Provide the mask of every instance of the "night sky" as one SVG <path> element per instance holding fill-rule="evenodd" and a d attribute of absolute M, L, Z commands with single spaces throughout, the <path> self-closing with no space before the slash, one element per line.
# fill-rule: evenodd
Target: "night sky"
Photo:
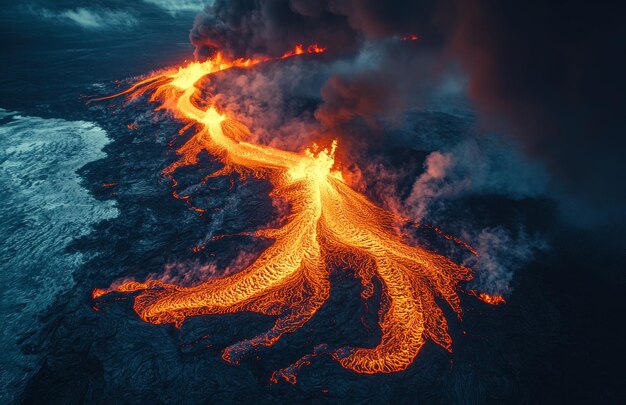
<path fill-rule="evenodd" d="M 0 309 L 4 326 L 0 346 L 0 403 L 624 403 L 621 338 L 626 256 L 625 120 L 626 27 L 614 2 L 544 2 L 317 0 L 151 0 L 123 1 L 36 0 L 1 6 L 0 127 L 1 242 Z M 176 171 L 176 185 L 161 175 L 191 133 L 178 131 L 185 125 L 143 98 L 126 103 L 123 98 L 87 103 L 90 98 L 114 94 L 158 69 L 223 53 L 227 58 L 280 56 L 298 44 L 321 44 L 326 52 L 266 63 L 249 69 L 233 69 L 197 83 L 199 97 L 249 126 L 256 142 L 299 152 L 313 142 L 339 139 L 338 157 L 350 186 L 384 209 L 419 225 L 402 230 L 408 239 L 475 270 L 475 277 L 460 290 L 463 319 L 444 308 L 453 342 L 451 354 L 429 340 L 408 370 L 367 376 L 344 369 L 328 355 L 319 355 L 299 371 L 296 384 L 269 381 L 273 372 L 314 351 L 318 345 L 372 347 L 381 339 L 376 317 L 383 285 L 375 279 L 373 299 L 364 302 L 354 268 L 332 268 L 330 299 L 305 326 L 231 365 L 220 358 L 223 348 L 269 330 L 274 318 L 249 312 L 191 317 L 180 328 L 143 322 L 132 309 L 132 297 L 117 294 L 95 303 L 90 292 L 119 281 L 155 279 L 188 286 L 240 271 L 272 243 L 245 236 L 276 221 L 283 209 L 270 199 L 271 184 L 253 176 L 203 178 L 221 166 L 213 155 L 202 153 L 197 165 Z M 471 289 L 505 297 L 507 304 L 491 307 L 467 293 Z M 434 230 L 441 229 L 474 247 L 477 257 Z M 172 195 L 172 189 L 204 209 L 201 216 Z"/>

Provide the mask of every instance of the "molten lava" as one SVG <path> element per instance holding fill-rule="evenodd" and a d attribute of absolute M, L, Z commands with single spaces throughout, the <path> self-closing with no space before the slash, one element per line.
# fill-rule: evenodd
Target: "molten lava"
<path fill-rule="evenodd" d="M 476 297 L 482 301 L 490 305 L 496 305 L 505 304 L 506 302 L 505 298 L 501 296 L 497 295 L 488 294 L 484 292 L 480 292 L 473 290 L 469 290 L 468 293 Z"/>
<path fill-rule="evenodd" d="M 326 148 L 313 145 L 299 154 L 249 142 L 250 132 L 246 126 L 221 112 L 214 106 L 200 108 L 194 103 L 195 83 L 202 77 L 234 67 L 246 68 L 270 60 L 269 58 L 226 60 L 218 53 L 212 60 L 196 62 L 149 77 L 113 97 L 126 94 L 133 99 L 152 91 L 150 100 L 160 103 L 158 109 L 168 109 L 175 117 L 200 128 L 177 152 L 180 158 L 162 171 L 169 177 L 180 167 L 196 164 L 201 151 L 207 151 L 220 159 L 226 166 L 214 175 L 249 172 L 270 181 L 274 187 L 271 197 L 286 201 L 292 208 L 283 226 L 273 229 L 263 229 L 254 233 L 257 237 L 271 238 L 274 242 L 251 265 L 235 274 L 187 287 L 152 280 L 144 282 L 129 281 L 108 289 L 94 289 L 93 298 L 113 292 L 138 292 L 133 307 L 142 320 L 155 324 L 173 323 L 178 326 L 189 316 L 249 311 L 278 317 L 270 331 L 225 348 L 223 359 L 236 363 L 247 352 L 259 346 L 271 346 L 284 334 L 297 330 L 312 318 L 329 297 L 331 268 L 339 266 L 354 269 L 363 284 L 362 298 L 367 299 L 374 294 L 373 278 L 379 279 L 381 286 L 381 303 L 378 322 L 383 336 L 375 347 L 365 348 L 347 347 L 326 351 L 345 368 L 361 373 L 395 372 L 406 369 L 414 360 L 427 339 L 432 340 L 450 352 L 452 343 L 444 313 L 435 299 L 442 299 L 460 316 L 461 308 L 457 291 L 459 282 L 471 279 L 471 270 L 427 249 L 407 244 L 397 232 L 397 218 L 352 189 L 343 181 L 341 172 L 335 169 L 336 140 Z M 317 53 L 323 50 L 316 45 L 306 49 L 300 46 L 278 59 L 306 52 Z"/>
<path fill-rule="evenodd" d="M 318 46 L 318 44 L 313 44 L 309 46 L 305 49 L 302 44 L 297 44 L 293 50 L 287 52 L 281 56 L 281 59 L 285 59 L 293 56 L 300 55 L 306 53 L 312 54 L 319 53 L 323 53 L 326 48 Z"/>

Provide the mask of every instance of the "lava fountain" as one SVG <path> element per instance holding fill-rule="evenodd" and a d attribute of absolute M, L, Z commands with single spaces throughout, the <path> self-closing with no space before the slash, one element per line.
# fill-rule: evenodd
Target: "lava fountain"
<path fill-rule="evenodd" d="M 285 200 L 291 209 L 284 224 L 278 228 L 257 230 L 253 235 L 272 239 L 273 243 L 251 265 L 235 274 L 186 287 L 154 280 L 143 282 L 129 281 L 104 289 L 93 289 L 93 299 L 109 293 L 135 293 L 134 309 L 143 320 L 155 324 L 173 323 L 179 327 L 187 317 L 248 311 L 277 317 L 274 326 L 263 334 L 227 347 L 221 357 L 236 364 L 243 355 L 259 346 L 271 346 L 284 334 L 297 330 L 312 318 L 330 296 L 330 267 L 337 266 L 354 269 L 363 285 L 362 298 L 367 299 L 374 294 L 373 278 L 380 280 L 381 298 L 378 322 L 382 335 L 380 342 L 373 348 L 345 347 L 326 351 L 345 368 L 360 373 L 386 373 L 404 370 L 412 363 L 428 338 L 449 351 L 452 344 L 445 316 L 435 299 L 441 299 L 460 317 L 459 283 L 472 279 L 472 271 L 441 255 L 421 247 L 409 245 L 397 231 L 398 218 L 375 204 L 348 186 L 335 166 L 334 156 L 337 141 L 325 148 L 313 145 L 299 154 L 250 142 L 250 131 L 246 126 L 212 106 L 201 108 L 194 102 L 195 84 L 201 77 L 235 67 L 244 68 L 305 53 L 319 53 L 324 49 L 312 44 L 307 48 L 300 46 L 278 58 L 264 58 L 227 60 L 219 53 L 205 62 L 195 62 L 154 75 L 109 98 L 124 95 L 134 99 L 150 92 L 150 101 L 159 103 L 158 109 L 167 109 L 174 117 L 200 128 L 178 151 L 179 159 L 163 170 L 164 175 L 170 176 L 180 167 L 197 164 L 200 152 L 207 151 L 221 160 L 226 166 L 213 175 L 248 172 L 273 184 L 272 198 Z"/>

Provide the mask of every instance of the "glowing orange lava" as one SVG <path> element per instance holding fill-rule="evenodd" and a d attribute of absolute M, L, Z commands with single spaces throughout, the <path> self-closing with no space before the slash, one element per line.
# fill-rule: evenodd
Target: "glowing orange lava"
<path fill-rule="evenodd" d="M 484 292 L 479 292 L 474 290 L 470 290 L 467 292 L 484 302 L 491 305 L 496 305 L 505 304 L 506 302 L 505 298 L 501 296 L 497 295 L 488 294 Z"/>
<path fill-rule="evenodd" d="M 327 48 L 321 47 L 317 44 L 313 44 L 309 46 L 305 49 L 302 44 L 297 44 L 293 50 L 287 52 L 280 57 L 283 59 L 302 54 L 307 53 L 312 54 L 319 53 L 323 53 Z"/>
<path fill-rule="evenodd" d="M 126 94 L 133 99 L 151 91 L 150 101 L 160 102 L 158 109 L 167 109 L 176 117 L 200 129 L 177 151 L 179 159 L 163 171 L 169 177 L 180 167 L 197 164 L 200 152 L 207 151 L 220 159 L 226 166 L 213 175 L 251 172 L 258 177 L 268 179 L 274 187 L 271 198 L 286 200 L 291 209 L 284 225 L 278 228 L 258 230 L 253 235 L 273 239 L 273 244 L 262 253 L 255 262 L 237 273 L 189 287 L 184 287 L 155 280 L 143 282 L 129 281 L 113 287 L 93 290 L 94 299 L 112 292 L 137 292 L 133 308 L 144 321 L 156 324 L 173 323 L 178 326 L 189 316 L 250 311 L 277 317 L 274 327 L 265 333 L 225 348 L 223 359 L 236 363 L 243 354 L 259 346 L 271 346 L 284 334 L 295 331 L 311 319 L 328 298 L 330 289 L 329 272 L 332 267 L 352 268 L 363 284 L 362 298 L 367 299 L 374 294 L 373 278 L 379 279 L 381 286 L 381 303 L 378 322 L 383 335 L 376 347 L 361 348 L 347 347 L 326 351 L 345 368 L 361 373 L 394 372 L 404 370 L 412 363 L 428 338 L 450 351 L 452 343 L 445 316 L 436 299 L 444 300 L 460 317 L 461 309 L 457 291 L 459 282 L 472 279 L 472 271 L 441 255 L 418 246 L 409 246 L 397 232 L 397 217 L 377 206 L 348 186 L 335 166 L 336 140 L 326 148 L 314 145 L 299 154 L 249 142 L 251 132 L 243 124 L 219 111 L 215 106 L 200 108 L 194 103 L 195 83 L 204 76 L 235 67 L 251 67 L 271 58 L 226 60 L 218 53 L 212 60 L 196 62 L 149 77 L 113 97 Z M 301 45 L 281 58 L 306 52 Z M 312 54 L 324 50 L 316 45 L 306 49 Z"/>

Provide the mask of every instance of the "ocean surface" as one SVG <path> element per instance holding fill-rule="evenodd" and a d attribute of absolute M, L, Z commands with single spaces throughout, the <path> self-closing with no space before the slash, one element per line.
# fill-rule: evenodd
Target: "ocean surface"
<path fill-rule="evenodd" d="M 25 4 L 7 5 L 0 10 L 0 34 L 5 44 L 0 64 L 0 246 L 0 315 L 3 324 L 0 333 L 0 403 L 20 402 L 19 397 L 28 381 L 46 359 L 46 354 L 35 353 L 25 341 L 34 334 L 41 333 L 47 311 L 57 312 L 77 288 L 74 272 L 96 254 L 72 247 L 72 242 L 91 233 L 96 223 L 119 216 L 119 211 L 115 200 L 99 199 L 90 192 L 101 183 L 91 184 L 76 172 L 86 164 L 107 157 L 103 149 L 113 138 L 85 112 L 84 96 L 100 92 L 103 84 L 181 61 L 192 53 L 187 37 L 194 15 L 202 6 L 202 1 L 175 2 L 163 1 L 138 2 L 130 5 L 113 0 L 90 4 L 36 1 Z M 116 19 L 123 19 L 125 24 L 117 24 Z"/>
<path fill-rule="evenodd" d="M 74 284 L 72 274 L 85 260 L 84 253 L 66 250 L 73 239 L 89 233 L 93 224 L 118 215 L 114 201 L 97 201 L 81 184 L 81 179 L 75 172 L 87 163 L 105 156 L 101 149 L 110 141 L 105 131 L 93 123 L 82 121 L 71 121 L 26 116 L 0 109 L 0 196 L 0 258 L 1 267 L 0 276 L 0 311 L 3 315 L 3 325 L 0 337 L 0 362 L 4 365 L 0 370 L 0 403 L 6 403 L 15 391 L 34 370 L 37 358 L 22 353 L 16 342 L 37 327 L 37 314 L 53 303 L 58 295 L 72 288 Z"/>

